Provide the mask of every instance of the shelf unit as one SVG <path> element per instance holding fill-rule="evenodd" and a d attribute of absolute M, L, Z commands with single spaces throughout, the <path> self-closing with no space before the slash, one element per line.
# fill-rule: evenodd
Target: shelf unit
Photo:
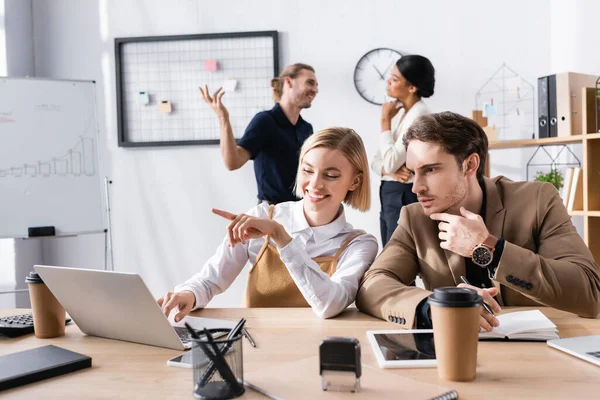
<path fill-rule="evenodd" d="M 531 147 L 536 147 L 542 145 L 554 145 L 582 143 L 582 149 L 583 157 L 582 161 L 583 183 L 583 191 L 584 197 L 583 206 L 583 210 L 578 210 L 570 211 L 569 214 L 573 216 L 582 216 L 584 219 L 584 241 L 592 253 L 596 261 L 600 263 L 600 133 L 590 133 L 586 134 L 539 139 L 516 140 L 510 141 L 497 141 L 489 143 L 489 150 Z"/>

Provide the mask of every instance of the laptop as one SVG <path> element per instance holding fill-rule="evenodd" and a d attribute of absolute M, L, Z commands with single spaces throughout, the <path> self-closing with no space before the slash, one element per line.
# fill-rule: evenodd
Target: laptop
<path fill-rule="evenodd" d="M 584 360 L 600 366 L 600 335 L 596 335 L 594 336 L 585 336 L 551 340 L 547 341 L 547 344 L 552 347 Z"/>
<path fill-rule="evenodd" d="M 37 265 L 33 267 L 82 332 L 88 335 L 181 350 L 192 348 L 189 333 L 183 323 L 187 322 L 195 329 L 210 329 L 233 328 L 237 322 L 187 316 L 178 323 L 171 322 L 162 312 L 155 299 L 139 275 L 132 273 Z"/>

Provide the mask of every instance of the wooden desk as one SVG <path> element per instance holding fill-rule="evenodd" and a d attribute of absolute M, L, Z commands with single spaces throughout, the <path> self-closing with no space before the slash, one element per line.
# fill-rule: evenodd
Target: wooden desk
<path fill-rule="evenodd" d="M 44 398 L 75 398 L 114 399 L 118 398 L 171 399 L 192 398 L 192 371 L 166 366 L 166 361 L 177 355 L 178 351 L 82 335 L 77 327 L 70 323 L 65 337 L 54 339 L 38 339 L 31 335 L 14 338 L 0 337 L 0 355 L 51 344 L 91 356 L 93 367 L 89 369 L 24 386 L 0 393 L 3 399 Z M 470 383 L 445 382 L 438 379 L 436 369 L 387 370 L 420 381 L 440 384 L 458 390 L 461 399 L 530 398 L 558 399 L 573 398 L 596 398 L 600 392 L 600 368 L 594 365 L 551 348 L 544 343 L 479 342 L 477 380 Z M 351 308 L 335 319 L 321 320 L 309 309 L 205 309 L 195 314 L 206 317 L 236 320 L 246 317 L 248 330 L 259 347 L 254 349 L 244 339 L 244 369 L 248 371 L 282 362 L 318 355 L 319 342 L 326 336 L 354 336 L 361 341 L 363 363 L 377 367 L 376 361 L 366 336 L 366 330 L 385 329 L 396 329 L 397 325 L 372 318 Z M 567 337 L 600 334 L 600 320 L 582 319 L 568 313 L 550 309 L 541 309 L 558 327 L 560 337 Z M 264 398 L 260 394 L 248 389 L 244 398 Z M 22 313 L 27 310 L 0 310 L 2 316 Z"/>

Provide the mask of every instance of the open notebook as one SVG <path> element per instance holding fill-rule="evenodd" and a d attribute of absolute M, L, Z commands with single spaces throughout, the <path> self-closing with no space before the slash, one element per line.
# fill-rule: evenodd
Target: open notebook
<path fill-rule="evenodd" d="M 552 339 L 558 339 L 556 325 L 550 321 L 547 317 L 538 310 L 512 312 L 496 316 L 500 324 L 490 332 L 482 332 L 478 335 L 480 340 L 495 339 L 515 340 L 538 341 L 544 341 Z"/>

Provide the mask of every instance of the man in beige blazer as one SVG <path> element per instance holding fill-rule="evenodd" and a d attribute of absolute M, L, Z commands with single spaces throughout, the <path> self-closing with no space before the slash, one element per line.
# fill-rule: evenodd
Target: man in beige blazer
<path fill-rule="evenodd" d="M 427 299 L 434 287 L 465 286 L 475 288 L 494 312 L 500 312 L 500 306 L 518 306 L 545 305 L 595 319 L 600 313 L 600 269 L 574 227 L 557 190 L 550 183 L 530 182 L 513 182 L 504 177 L 484 178 L 483 173 L 488 150 L 487 136 L 474 121 L 450 112 L 422 116 L 414 122 L 405 135 L 404 143 L 407 148 L 406 166 L 414 178 L 413 192 L 417 194 L 419 202 L 402 208 L 398 226 L 389 242 L 364 276 L 355 302 L 360 311 L 400 324 L 404 328 L 431 328 Z M 499 324 L 497 319 L 482 308 L 480 326 L 488 331 Z M 409 286 L 418 275 L 423 281 L 425 289 Z M 463 275 L 473 287 L 460 282 Z"/>

